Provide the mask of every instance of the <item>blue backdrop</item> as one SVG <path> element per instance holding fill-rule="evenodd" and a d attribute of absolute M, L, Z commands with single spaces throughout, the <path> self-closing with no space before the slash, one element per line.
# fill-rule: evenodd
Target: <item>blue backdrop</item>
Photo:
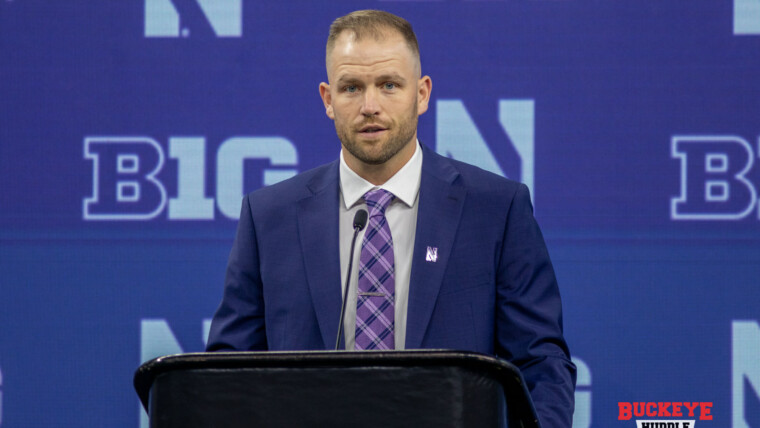
<path fill-rule="evenodd" d="M 113 2 L 2 0 L 0 10 L 0 427 L 141 426 L 141 411 L 130 381 L 141 361 L 166 353 L 202 351 L 209 320 L 221 297 L 223 276 L 242 194 L 334 159 L 341 148 L 318 96 L 318 83 L 325 80 L 324 47 L 328 25 L 336 17 L 360 8 L 382 8 L 412 21 L 420 41 L 424 72 L 433 79 L 431 108 L 420 120 L 420 141 L 440 152 L 527 183 L 532 191 L 536 212 L 556 268 L 564 302 L 566 335 L 579 370 L 575 427 L 634 427 L 634 420 L 618 421 L 618 402 L 656 401 L 712 402 L 713 421 L 697 421 L 698 427 L 760 427 L 760 214 L 757 194 L 760 178 L 760 0 L 650 0 L 372 1 L 152 0 Z"/>

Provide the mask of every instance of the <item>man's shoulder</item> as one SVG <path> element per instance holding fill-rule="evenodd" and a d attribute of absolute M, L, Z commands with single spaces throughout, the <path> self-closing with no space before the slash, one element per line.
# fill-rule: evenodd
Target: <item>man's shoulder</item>
<path fill-rule="evenodd" d="M 461 161 L 443 156 L 428 149 L 424 156 L 429 156 L 435 170 L 442 173 L 442 176 L 454 176 L 452 184 L 465 187 L 469 192 L 482 193 L 494 193 L 513 194 L 519 190 L 524 185 L 519 182 L 486 170 L 474 165 Z"/>
<path fill-rule="evenodd" d="M 322 190 L 326 186 L 332 184 L 337 185 L 338 174 L 337 173 L 337 160 L 303 172 L 282 181 L 260 188 L 249 193 L 246 197 L 253 201 L 281 204 L 290 204 L 302 199 Z"/>

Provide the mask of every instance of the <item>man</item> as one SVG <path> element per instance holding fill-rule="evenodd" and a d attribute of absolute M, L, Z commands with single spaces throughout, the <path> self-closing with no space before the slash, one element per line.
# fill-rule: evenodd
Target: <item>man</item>
<path fill-rule="evenodd" d="M 336 338 L 346 269 L 350 258 L 354 259 L 344 320 L 346 349 L 387 349 L 444 348 L 476 351 L 503 357 L 521 368 L 544 428 L 571 426 L 575 372 L 562 332 L 561 306 L 557 284 L 541 233 L 534 219 L 527 186 L 438 155 L 417 141 L 417 118 L 427 110 L 433 81 L 422 75 L 417 40 L 409 24 L 403 19 L 381 11 L 359 11 L 337 19 L 331 27 L 326 50 L 327 82 L 318 86 L 328 117 L 333 118 L 342 149 L 339 160 L 252 193 L 244 198 L 237 235 L 229 260 L 224 296 L 211 327 L 207 350 L 288 350 L 331 349 Z M 355 212 L 367 208 L 370 218 L 360 242 L 362 248 L 349 255 Z"/>

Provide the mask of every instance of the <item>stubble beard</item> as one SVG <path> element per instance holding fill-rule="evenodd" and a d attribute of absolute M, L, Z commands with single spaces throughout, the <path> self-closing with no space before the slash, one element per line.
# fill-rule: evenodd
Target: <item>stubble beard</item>
<path fill-rule="evenodd" d="M 417 109 L 415 104 L 411 115 L 405 120 L 399 123 L 397 127 L 391 128 L 388 136 L 385 142 L 376 142 L 382 144 L 380 152 L 375 154 L 365 149 L 357 140 L 352 127 L 348 126 L 342 126 L 335 120 L 336 132 L 344 148 L 354 157 L 366 164 L 371 165 L 380 165 L 385 163 L 392 158 L 398 153 L 409 143 L 415 134 L 417 126 Z"/>

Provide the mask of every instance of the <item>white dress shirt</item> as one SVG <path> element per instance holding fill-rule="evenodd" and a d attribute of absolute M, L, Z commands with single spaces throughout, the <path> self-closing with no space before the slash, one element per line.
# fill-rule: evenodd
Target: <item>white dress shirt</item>
<path fill-rule="evenodd" d="M 343 157 L 343 149 L 340 154 L 340 188 L 342 199 L 339 210 L 339 237 L 342 293 L 345 291 L 345 279 L 353 231 L 353 221 L 355 213 L 360 209 L 368 210 L 363 198 L 364 193 L 374 188 L 382 188 L 394 194 L 395 198 L 386 210 L 386 218 L 390 228 L 393 242 L 395 273 L 395 349 L 400 350 L 405 348 L 407 312 L 413 249 L 415 238 L 418 207 L 418 195 L 420 186 L 422 162 L 422 153 L 417 140 L 413 156 L 401 169 L 384 184 L 376 186 L 362 178 L 349 168 Z M 359 234 L 354 250 L 351 276 L 344 319 L 344 334 L 346 349 L 353 350 L 355 342 L 355 333 L 358 275 L 361 246 L 366 226 Z"/>

